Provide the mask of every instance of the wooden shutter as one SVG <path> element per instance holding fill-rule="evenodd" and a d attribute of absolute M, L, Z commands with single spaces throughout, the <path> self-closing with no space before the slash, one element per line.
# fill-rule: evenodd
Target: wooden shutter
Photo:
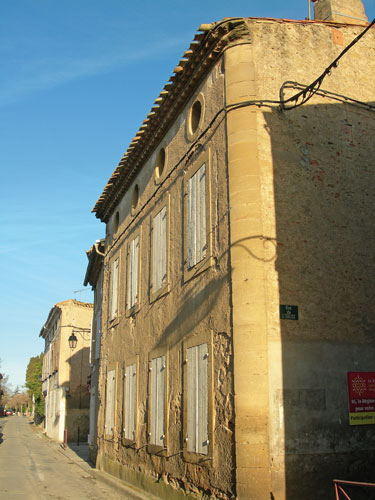
<path fill-rule="evenodd" d="M 110 309 L 110 319 L 112 320 L 117 317 L 118 297 L 118 275 L 119 263 L 119 259 L 117 259 L 113 262 L 112 266 L 111 279 L 111 286 Z"/>
<path fill-rule="evenodd" d="M 126 366 L 125 371 L 125 432 L 124 434 L 126 439 L 135 440 L 136 421 L 135 420 L 136 410 L 135 406 L 136 402 L 136 364 Z"/>
<path fill-rule="evenodd" d="M 188 269 L 201 261 L 206 256 L 207 246 L 206 219 L 206 169 L 204 163 L 188 181 L 187 192 L 188 199 L 187 206 L 188 224 L 187 222 L 188 240 L 188 248 L 187 254 Z"/>
<path fill-rule="evenodd" d="M 208 454 L 208 358 L 208 348 L 207 344 L 202 344 L 187 349 L 187 389 L 188 393 L 187 398 L 187 451 L 204 454 Z"/>
<path fill-rule="evenodd" d="M 109 370 L 107 376 L 107 382 L 106 405 L 106 430 L 105 434 L 108 435 L 113 434 L 114 428 L 114 414 L 115 392 L 115 370 Z"/>
<path fill-rule="evenodd" d="M 152 285 L 153 293 L 157 291 L 165 284 L 167 276 L 167 208 L 166 206 L 153 218 L 153 243 L 152 280 Z"/>
<path fill-rule="evenodd" d="M 139 235 L 130 242 L 129 247 L 129 252 L 128 259 L 129 257 L 128 270 L 128 307 L 131 308 L 137 304 L 138 300 L 138 281 L 139 259 Z"/>
<path fill-rule="evenodd" d="M 96 315 L 96 333 L 95 344 L 96 342 L 95 349 L 95 359 L 99 359 L 100 357 L 100 353 L 101 333 L 101 310 L 99 310 Z"/>
<path fill-rule="evenodd" d="M 151 366 L 151 430 L 150 443 L 156 445 L 164 447 L 164 440 L 165 428 L 164 424 L 165 420 L 165 374 L 165 356 L 163 356 L 152 359 Z"/>

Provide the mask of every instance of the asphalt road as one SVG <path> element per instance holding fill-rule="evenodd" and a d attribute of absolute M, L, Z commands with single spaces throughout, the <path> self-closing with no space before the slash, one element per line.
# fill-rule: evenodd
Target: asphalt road
<path fill-rule="evenodd" d="M 25 417 L 9 416 L 0 419 L 0 460 L 0 497 L 9 500 L 43 500 L 47 499 L 76 500 L 100 499 L 111 500 L 139 498 L 127 495 L 98 479 L 87 469 L 80 467 L 74 459 L 61 451 L 57 443 L 48 439 Z"/>

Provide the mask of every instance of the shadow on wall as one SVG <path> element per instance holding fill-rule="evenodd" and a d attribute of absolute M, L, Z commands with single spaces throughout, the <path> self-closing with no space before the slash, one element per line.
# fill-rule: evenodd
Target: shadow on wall
<path fill-rule="evenodd" d="M 369 425 L 349 426 L 346 375 L 348 371 L 375 371 L 375 348 L 374 343 L 375 319 L 373 301 L 375 295 L 374 228 L 374 156 L 375 112 L 345 104 L 328 104 L 302 107 L 284 113 L 267 111 L 264 116 L 271 139 L 273 163 L 277 246 L 276 270 L 278 274 L 280 304 L 298 306 L 299 320 L 281 319 L 283 385 L 271 395 L 273 404 L 284 412 L 284 435 L 278 436 L 278 452 L 282 455 L 285 449 L 286 495 L 287 500 L 327 498 L 333 495 L 332 478 L 373 482 L 373 466 L 375 455 L 374 427 Z"/>
<path fill-rule="evenodd" d="M 76 409 L 89 408 L 89 393 L 87 389 L 87 379 L 90 374 L 90 365 L 89 363 L 90 347 L 85 347 L 75 352 L 73 351 L 72 355 L 67 360 L 70 367 L 69 382 L 64 384 L 67 389 L 68 387 L 66 404 L 68 409 Z"/>
<path fill-rule="evenodd" d="M 183 294 L 181 304 L 177 306 L 177 311 L 172 320 L 164 330 L 158 345 L 165 345 L 174 346 L 191 335 L 202 322 L 208 318 L 217 305 L 224 287 L 228 287 L 228 298 L 229 296 L 229 276 L 227 272 L 225 274 L 217 275 L 203 285 L 201 279 L 192 280 L 189 290 Z M 268 237 L 261 235 L 254 235 L 234 242 L 232 248 L 237 247 L 241 247 L 251 258 L 268 262 L 275 260 L 276 256 L 276 244 L 273 238 Z M 224 266 L 228 266 L 227 260 L 229 252 L 225 251 L 222 255 L 219 262 Z M 265 258 L 260 256 L 263 252 L 259 252 L 259 246 L 263 247 L 267 252 L 268 257 Z M 226 301 L 222 310 L 222 314 L 229 314 L 229 309 L 228 304 Z"/>
<path fill-rule="evenodd" d="M 69 381 L 64 385 L 66 389 L 66 427 L 68 430 L 68 442 L 75 442 L 79 440 L 86 443 L 89 430 L 89 417 L 90 395 L 87 386 L 87 379 L 90 373 L 89 357 L 90 351 L 90 347 L 85 347 L 71 354 L 68 360 L 70 367 L 70 372 Z"/>

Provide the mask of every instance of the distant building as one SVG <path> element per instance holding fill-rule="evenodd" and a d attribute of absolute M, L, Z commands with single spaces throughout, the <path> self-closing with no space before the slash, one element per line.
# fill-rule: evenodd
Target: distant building
<path fill-rule="evenodd" d="M 108 182 L 93 211 L 106 225 L 102 286 L 97 467 L 163 498 L 186 498 L 184 494 L 215 499 L 287 500 L 329 498 L 333 493 L 333 478 L 373 481 L 374 427 L 349 424 L 347 372 L 375 372 L 374 317 L 375 274 L 373 224 L 375 206 L 373 153 L 375 132 L 375 30 L 371 29 L 330 69 L 331 64 L 368 24 L 360 0 L 318 0 L 316 7 L 328 20 L 303 21 L 251 18 L 231 18 L 202 26 Z M 341 22 L 333 22 L 328 16 L 340 8 Z M 308 85 L 322 75 L 314 87 Z"/>
<path fill-rule="evenodd" d="M 47 436 L 60 441 L 64 441 L 64 430 L 67 429 L 68 435 L 68 441 L 77 441 L 79 432 L 79 439 L 87 442 L 89 427 L 89 393 L 87 387 L 87 382 L 90 372 L 89 364 L 90 336 L 93 308 L 92 304 L 70 299 L 56 304 L 51 310 L 46 321 L 39 334 L 45 341 L 42 377 L 42 387 L 45 400 L 45 429 Z M 76 338 L 76 345 L 73 350 L 69 345 L 69 338 L 72 336 Z"/>
<path fill-rule="evenodd" d="M 87 269 L 84 281 L 84 286 L 91 285 L 94 292 L 94 308 L 90 354 L 90 382 L 89 386 L 90 394 L 90 427 L 88 439 L 89 447 L 89 457 L 92 463 L 96 463 L 97 443 L 97 419 L 99 402 L 98 393 L 98 386 L 100 362 L 101 324 L 103 274 L 104 240 L 99 240 L 87 251 L 88 263 Z"/>

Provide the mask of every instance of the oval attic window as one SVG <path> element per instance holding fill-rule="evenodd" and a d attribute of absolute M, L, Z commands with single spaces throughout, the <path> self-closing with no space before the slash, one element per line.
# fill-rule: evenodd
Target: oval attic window
<path fill-rule="evenodd" d="M 115 234 L 118 230 L 119 224 L 119 212 L 117 211 L 115 215 L 113 227 L 114 232 Z"/>
<path fill-rule="evenodd" d="M 138 184 L 136 184 L 133 190 L 132 199 L 132 211 L 133 213 L 136 208 L 138 203 L 139 197 L 139 189 Z"/>
<path fill-rule="evenodd" d="M 165 165 L 166 157 L 165 149 L 161 148 L 158 154 L 155 166 L 155 175 L 156 179 L 160 179 L 163 173 Z"/>
<path fill-rule="evenodd" d="M 202 105 L 199 99 L 195 101 L 192 107 L 190 115 L 190 128 L 191 134 L 195 134 L 195 133 L 198 129 L 200 123 L 202 112 Z"/>

